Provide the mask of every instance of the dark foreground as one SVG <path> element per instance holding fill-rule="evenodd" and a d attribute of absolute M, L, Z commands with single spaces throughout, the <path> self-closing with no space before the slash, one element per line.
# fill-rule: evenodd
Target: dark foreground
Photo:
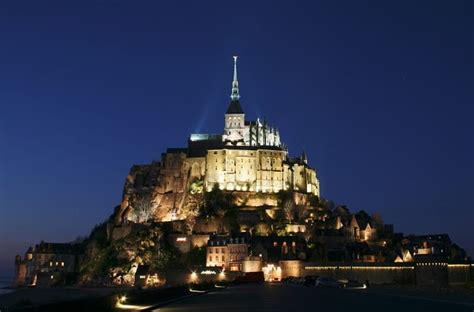
<path fill-rule="evenodd" d="M 440 311 L 474 311 L 474 304 L 472 300 L 465 301 L 453 300 L 444 298 L 440 299 L 435 296 L 420 296 L 415 293 L 407 294 L 402 291 L 373 289 L 363 290 L 329 289 L 322 289 L 297 285 L 273 284 L 264 284 L 262 285 L 246 285 L 231 287 L 222 291 L 213 292 L 203 295 L 193 297 L 173 303 L 155 310 L 160 312 L 199 311 L 222 311 L 226 312 L 241 311 L 291 311 L 295 312 L 312 311 L 376 311 L 427 311 L 431 312 Z"/>
<path fill-rule="evenodd" d="M 191 292 L 188 287 L 143 290 L 129 289 L 96 289 L 78 288 L 20 289 L 12 293 L 0 296 L 0 312 L 14 311 L 31 312 L 86 312 L 93 311 L 110 312 L 139 310 L 148 311 L 189 312 L 204 311 L 222 311 L 226 312 L 241 311 L 289 311 L 293 312 L 316 311 L 402 311 L 450 311 L 465 311 L 474 312 L 474 289 L 418 289 L 413 287 L 379 286 L 367 289 L 352 290 L 346 289 L 323 289 L 292 284 L 260 284 L 232 286 L 225 289 L 203 284 L 194 286 Z M 117 306 L 118 297 L 127 299 Z M 211 290 L 203 294 L 203 290 Z"/>

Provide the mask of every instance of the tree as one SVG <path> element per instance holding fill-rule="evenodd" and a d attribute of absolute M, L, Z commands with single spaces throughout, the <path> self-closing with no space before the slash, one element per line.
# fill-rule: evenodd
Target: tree
<path fill-rule="evenodd" d="M 294 218 L 296 207 L 293 197 L 293 193 L 290 191 L 286 191 L 282 190 L 278 192 L 278 205 L 282 208 L 284 213 L 285 219 L 287 219 L 290 224 Z"/>
<path fill-rule="evenodd" d="M 220 190 L 217 184 L 215 184 L 211 191 L 204 194 L 204 202 L 200 210 L 200 215 L 207 218 L 217 216 L 236 217 L 237 213 L 237 208 L 234 203 L 234 198 L 231 193 Z"/>
<path fill-rule="evenodd" d="M 136 223 L 143 223 L 147 222 L 150 218 L 152 214 L 152 206 L 151 199 L 149 195 L 143 195 L 137 200 L 136 200 L 133 206 L 133 211 Z"/>
<path fill-rule="evenodd" d="M 309 199 L 310 206 L 314 207 L 315 208 L 320 206 L 320 200 L 318 196 L 316 195 L 311 195 Z"/>
<path fill-rule="evenodd" d="M 294 218 L 295 208 L 295 204 L 290 201 L 288 201 L 284 203 L 283 208 L 285 215 L 285 217 L 288 221 L 290 224 L 293 220 Z"/>

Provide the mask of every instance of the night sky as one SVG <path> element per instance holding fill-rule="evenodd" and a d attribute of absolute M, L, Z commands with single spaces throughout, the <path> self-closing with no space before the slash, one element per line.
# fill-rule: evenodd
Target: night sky
<path fill-rule="evenodd" d="M 125 178 L 132 165 L 158 159 L 166 147 L 184 147 L 191 132 L 221 133 L 231 90 L 232 55 L 239 55 L 239 77 L 241 101 L 248 118 L 264 117 L 279 129 L 283 140 L 294 157 L 306 149 L 311 166 L 317 168 L 323 197 L 348 205 L 350 209 L 381 213 L 386 223 L 393 223 L 396 230 L 408 234 L 449 233 L 452 239 L 474 256 L 474 139 L 473 1 L 302 1 L 298 3 L 291 1 L 79 1 L 12 1 L 0 3 L 0 270 L 12 274 L 14 255 L 41 241 L 66 242 L 89 233 L 94 225 L 105 220 L 120 201 Z"/>

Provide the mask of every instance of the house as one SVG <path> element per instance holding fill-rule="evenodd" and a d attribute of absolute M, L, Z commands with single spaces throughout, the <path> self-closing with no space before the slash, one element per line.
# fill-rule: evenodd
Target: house
<path fill-rule="evenodd" d="M 242 271 L 242 262 L 248 255 L 248 245 L 249 237 L 248 235 L 232 236 L 233 237 L 216 235 L 210 238 L 207 245 L 206 263 L 206 267 L 220 267 L 226 270 L 233 271 Z"/>
<path fill-rule="evenodd" d="M 299 236 L 280 236 L 273 235 L 269 236 L 254 236 L 251 240 L 251 255 L 259 257 L 265 262 L 277 263 L 283 259 L 287 259 L 306 258 L 306 242 Z"/>

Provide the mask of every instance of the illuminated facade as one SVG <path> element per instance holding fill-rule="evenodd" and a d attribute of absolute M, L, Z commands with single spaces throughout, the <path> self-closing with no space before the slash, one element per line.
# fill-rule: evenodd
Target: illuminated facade
<path fill-rule="evenodd" d="M 289 152 L 282 142 L 278 129 L 259 119 L 255 121 L 248 121 L 240 103 L 239 84 L 237 80 L 237 65 L 235 56 L 234 61 L 234 77 L 232 83 L 231 100 L 224 117 L 224 128 L 222 134 L 191 134 L 186 147 L 169 149 L 161 155 L 161 159 L 145 165 L 134 165 L 126 179 L 123 198 L 115 221 L 120 224 L 124 220 L 140 223 L 151 218 L 162 221 L 182 220 L 187 218 L 188 209 L 181 209 L 188 204 L 189 195 L 209 191 L 216 185 L 222 190 L 273 194 L 283 190 L 294 191 L 299 193 L 320 196 L 320 186 L 315 169 L 310 167 L 305 152 L 298 157 L 290 157 Z M 141 215 L 136 207 L 144 193 L 151 197 L 150 214 Z"/>
<path fill-rule="evenodd" d="M 224 133 L 220 135 L 200 134 L 192 134 L 189 140 L 188 154 L 185 161 L 187 167 L 191 169 L 191 177 L 204 180 L 206 189 L 210 190 L 216 183 L 222 190 L 231 190 L 270 193 L 277 192 L 281 190 L 292 190 L 320 196 L 319 183 L 315 170 L 308 165 L 307 158 L 304 152 L 300 157 L 293 158 L 289 157 L 288 152 L 281 141 L 278 129 L 259 119 L 255 121 L 247 121 L 240 102 L 239 84 L 237 78 L 237 57 L 234 57 L 234 72 L 232 86 L 231 101 L 225 115 Z"/>
<path fill-rule="evenodd" d="M 242 262 L 248 255 L 248 246 L 246 237 L 213 237 L 208 242 L 206 260 L 206 267 L 220 267 L 229 271 L 242 271 Z"/>

